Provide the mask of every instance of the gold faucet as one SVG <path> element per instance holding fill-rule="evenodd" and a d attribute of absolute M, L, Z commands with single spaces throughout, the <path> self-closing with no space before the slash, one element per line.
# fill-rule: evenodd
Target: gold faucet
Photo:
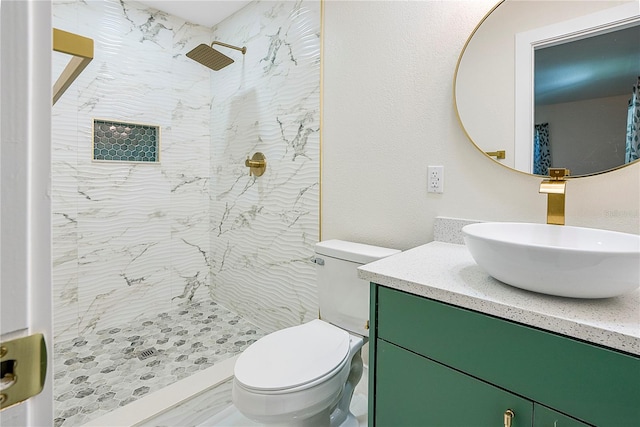
<path fill-rule="evenodd" d="M 568 169 L 560 168 L 549 168 L 549 179 L 543 180 L 540 186 L 539 193 L 545 193 L 548 195 L 547 204 L 547 224 L 565 225 L 565 199 L 566 177 L 570 175 L 570 171 Z"/>

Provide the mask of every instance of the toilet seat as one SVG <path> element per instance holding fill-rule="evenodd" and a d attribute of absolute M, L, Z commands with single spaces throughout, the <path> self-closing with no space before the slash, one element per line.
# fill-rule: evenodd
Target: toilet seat
<path fill-rule="evenodd" d="M 265 336 L 254 343 L 241 354 L 236 363 L 234 370 L 235 379 L 243 388 L 260 392 L 277 392 L 310 386 L 319 380 L 333 375 L 342 368 L 347 361 L 350 350 L 350 342 L 349 333 L 324 321 L 317 319 L 305 324 L 284 329 Z"/>

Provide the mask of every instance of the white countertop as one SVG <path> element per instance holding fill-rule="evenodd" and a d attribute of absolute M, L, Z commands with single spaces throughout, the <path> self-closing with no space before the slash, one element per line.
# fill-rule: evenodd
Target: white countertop
<path fill-rule="evenodd" d="M 564 298 L 534 293 L 509 286 L 491 277 L 477 265 L 464 245 L 439 242 L 433 242 L 360 267 L 358 275 L 362 279 L 395 289 L 528 325 L 630 353 L 640 356 L 640 289 L 615 298 L 593 300 Z"/>

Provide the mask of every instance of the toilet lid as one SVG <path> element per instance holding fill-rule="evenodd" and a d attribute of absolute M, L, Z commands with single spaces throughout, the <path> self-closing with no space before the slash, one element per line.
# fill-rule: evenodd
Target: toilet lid
<path fill-rule="evenodd" d="M 293 388 L 311 382 L 328 374 L 343 362 L 349 353 L 349 334 L 345 331 L 323 321 L 317 319 L 302 325 L 288 328 L 270 334 L 260 339 L 248 347 L 239 357 L 235 365 L 234 372 L 236 380 L 246 387 L 258 390 L 279 390 Z"/>

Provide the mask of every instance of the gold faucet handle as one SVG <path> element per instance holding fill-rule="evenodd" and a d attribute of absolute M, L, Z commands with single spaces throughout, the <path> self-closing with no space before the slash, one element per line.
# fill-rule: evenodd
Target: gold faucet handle
<path fill-rule="evenodd" d="M 505 159 L 506 157 L 506 151 L 504 150 L 497 150 L 499 151 L 486 152 L 484 153 L 491 157 L 495 157 L 498 159 Z"/>
<path fill-rule="evenodd" d="M 263 175 L 265 171 L 267 162 L 266 163 L 266 158 L 262 152 L 256 152 L 251 158 L 247 157 L 245 161 L 245 166 L 250 168 L 250 176 L 254 176 L 259 177 Z"/>
<path fill-rule="evenodd" d="M 549 168 L 549 175 L 552 180 L 564 180 L 564 178 L 570 175 L 570 170 L 563 168 Z"/>

